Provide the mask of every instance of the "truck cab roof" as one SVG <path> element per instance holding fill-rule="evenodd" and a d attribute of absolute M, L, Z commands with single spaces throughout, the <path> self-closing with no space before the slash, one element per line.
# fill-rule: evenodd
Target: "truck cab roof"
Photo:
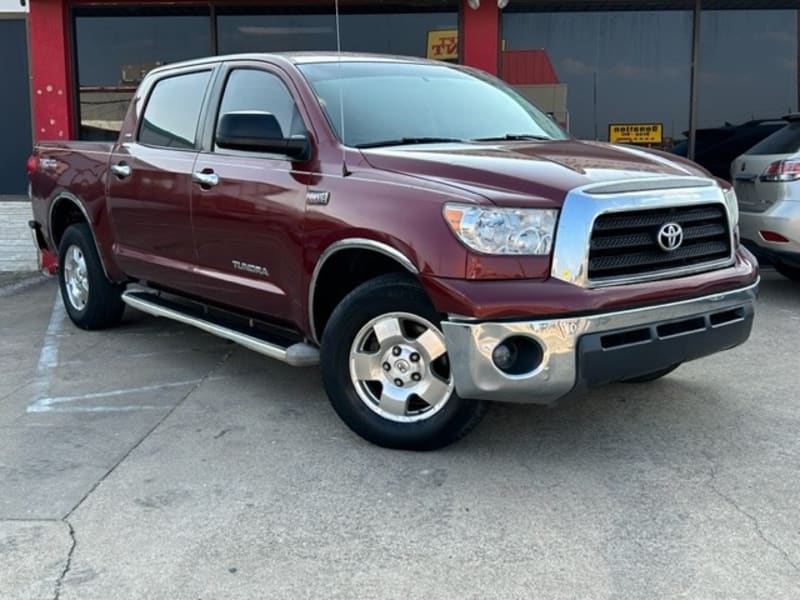
<path fill-rule="evenodd" d="M 371 62 L 435 64 L 453 66 L 459 66 L 423 58 L 410 56 L 402 56 L 370 53 L 323 51 L 297 51 L 295 52 L 258 53 L 245 53 L 222 55 L 173 63 L 151 70 L 150 74 L 157 74 L 174 69 L 194 66 L 209 65 L 235 61 L 261 61 L 275 64 L 288 63 L 295 65 L 321 63 L 340 62 Z"/>

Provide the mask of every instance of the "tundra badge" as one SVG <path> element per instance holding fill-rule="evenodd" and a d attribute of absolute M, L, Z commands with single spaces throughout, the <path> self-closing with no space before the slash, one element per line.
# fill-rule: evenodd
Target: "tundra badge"
<path fill-rule="evenodd" d="M 261 266 L 243 262 L 236 260 L 232 260 L 232 264 L 235 270 L 243 271 L 263 276 L 264 277 L 268 277 L 269 273 L 267 269 Z"/>
<path fill-rule="evenodd" d="M 308 205 L 321 205 L 323 206 L 328 204 L 330 197 L 330 193 L 326 191 L 318 190 L 308 190 L 306 194 L 306 200 Z"/>

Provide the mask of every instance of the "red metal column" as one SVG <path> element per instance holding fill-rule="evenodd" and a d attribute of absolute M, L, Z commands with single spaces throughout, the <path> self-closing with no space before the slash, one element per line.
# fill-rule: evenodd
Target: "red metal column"
<path fill-rule="evenodd" d="M 69 67 L 69 26 L 65 0 L 32 0 L 30 4 L 29 24 L 31 91 L 34 126 L 34 139 L 66 139 L 74 137 L 70 108 L 71 98 Z"/>
<path fill-rule="evenodd" d="M 480 0 L 479 8 L 475 9 L 471 8 L 466 0 L 462 0 L 461 17 L 461 51 L 463 64 L 481 69 L 495 75 L 498 75 L 499 53 L 499 24 L 500 12 L 497 5 L 497 0 Z"/>

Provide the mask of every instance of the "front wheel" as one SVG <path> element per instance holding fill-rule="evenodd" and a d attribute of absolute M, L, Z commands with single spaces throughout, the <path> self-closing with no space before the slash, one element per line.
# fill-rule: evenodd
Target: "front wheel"
<path fill-rule="evenodd" d="M 343 300 L 333 313 L 325 329 L 321 347 L 323 384 L 335 411 L 352 430 L 372 443 L 389 448 L 416 450 L 434 450 L 455 442 L 476 426 L 486 412 L 487 404 L 480 401 L 461 399 L 455 392 L 453 377 L 438 316 L 418 283 L 409 276 L 393 274 L 377 278 L 358 287 Z"/>

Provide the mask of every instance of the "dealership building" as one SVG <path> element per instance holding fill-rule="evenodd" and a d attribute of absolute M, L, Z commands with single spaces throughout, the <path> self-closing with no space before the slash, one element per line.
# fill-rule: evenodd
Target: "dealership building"
<path fill-rule="evenodd" d="M 701 128 L 781 116 L 798 109 L 798 28 L 800 1 L 766 0 L 500 0 L 457 0 L 382 0 L 370 2 L 339 1 L 342 50 L 427 56 L 475 66 L 504 78 L 555 116 L 577 137 L 606 140 L 613 124 L 660 123 L 665 141 L 682 138 L 691 125 Z M 0 51 L 6 88 L 0 98 L 3 138 L 0 142 L 0 195 L 25 192 L 24 162 L 34 139 L 113 139 L 128 101 L 143 75 L 154 66 L 214 54 L 292 50 L 335 50 L 336 28 L 333 0 L 170 1 L 148 0 L 0 0 Z"/>

